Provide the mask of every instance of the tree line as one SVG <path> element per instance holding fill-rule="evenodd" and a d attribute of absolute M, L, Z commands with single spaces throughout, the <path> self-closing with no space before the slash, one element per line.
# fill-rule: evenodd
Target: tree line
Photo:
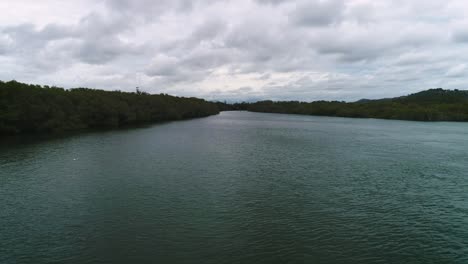
<path fill-rule="evenodd" d="M 93 128 L 111 128 L 144 123 L 186 119 L 207 116 L 217 114 L 221 111 L 240 110 L 259 112 L 362 118 L 396 119 L 403 120 L 428 121 L 468 121 L 468 91 L 436 89 L 432 89 L 402 97 L 374 100 L 361 100 L 356 102 L 328 101 L 303 102 L 297 101 L 260 101 L 252 103 L 237 103 L 231 104 L 220 102 L 211 102 L 196 98 L 189 98 L 172 96 L 165 94 L 152 95 L 138 90 L 134 92 L 107 91 L 84 88 L 68 89 L 27 84 L 14 81 L 4 82 L 0 81 L 0 134 L 37 133 L 57 132 Z"/>
<path fill-rule="evenodd" d="M 261 101 L 253 103 L 244 103 L 232 105 L 233 109 L 246 110 L 256 112 L 281 113 L 324 116 L 329 116 L 359 118 L 369 118 L 390 119 L 424 121 L 468 121 L 468 91 L 456 90 L 446 90 L 439 88 L 424 91 L 406 96 L 386 99 L 372 100 L 362 100 L 355 102 L 329 101 L 302 102 L 296 101 Z"/>
<path fill-rule="evenodd" d="M 220 113 L 217 104 L 196 98 L 188 98 L 172 96 L 165 94 L 151 95 L 137 90 L 133 93 L 117 91 L 107 91 L 84 88 L 79 88 L 67 90 L 62 88 L 27 84 L 14 81 L 4 82 L 0 81 L 0 134 L 39 133 L 57 132 L 93 128 L 110 128 L 145 123 L 185 119 L 212 115 Z"/>

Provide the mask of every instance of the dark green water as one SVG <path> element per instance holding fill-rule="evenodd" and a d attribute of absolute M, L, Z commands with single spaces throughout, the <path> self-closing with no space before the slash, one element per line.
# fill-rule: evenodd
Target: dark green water
<path fill-rule="evenodd" d="M 0 145 L 0 263 L 311 263 L 468 263 L 468 123 L 431 123 L 318 117 L 238 112 L 223 112 L 219 116 L 157 125 L 152 127 L 84 134 L 44 140 L 21 138 Z"/>

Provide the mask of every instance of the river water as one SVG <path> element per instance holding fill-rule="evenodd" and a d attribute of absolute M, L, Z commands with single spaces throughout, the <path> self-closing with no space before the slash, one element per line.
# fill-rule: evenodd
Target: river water
<path fill-rule="evenodd" d="M 20 137 L 10 138 L 0 144 L 0 263 L 302 263 L 468 263 L 468 124 L 444 122 L 439 123 L 337 118 L 241 112 L 223 112 L 217 116 L 155 125 L 149 127 L 85 133 L 51 138 Z"/>

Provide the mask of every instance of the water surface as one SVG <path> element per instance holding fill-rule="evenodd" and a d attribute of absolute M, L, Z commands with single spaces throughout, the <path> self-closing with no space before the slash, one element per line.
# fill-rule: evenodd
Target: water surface
<path fill-rule="evenodd" d="M 300 263 L 468 263 L 468 123 L 424 123 L 418 122 L 336 118 L 240 112 L 224 112 L 219 115 L 206 118 L 155 125 L 151 127 L 81 134 L 51 139 L 19 138 L 0 144 L 0 263 Z"/>

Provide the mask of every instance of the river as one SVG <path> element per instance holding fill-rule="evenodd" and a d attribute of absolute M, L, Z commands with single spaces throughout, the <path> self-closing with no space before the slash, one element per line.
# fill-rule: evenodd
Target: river
<path fill-rule="evenodd" d="M 50 138 L 14 137 L 0 144 L 0 263 L 249 263 L 468 263 L 468 123 L 432 123 L 239 112 L 226 112 L 205 118 L 159 124 L 139 128 L 83 133 Z"/>

